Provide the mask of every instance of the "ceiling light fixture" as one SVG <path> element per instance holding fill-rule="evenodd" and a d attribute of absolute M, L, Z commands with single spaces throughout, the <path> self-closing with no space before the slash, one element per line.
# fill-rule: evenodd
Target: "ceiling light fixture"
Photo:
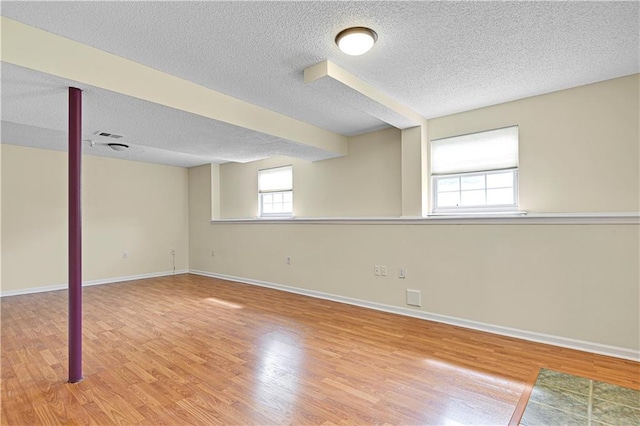
<path fill-rule="evenodd" d="M 362 27 L 352 27 L 341 31 L 335 38 L 335 42 L 342 52 L 352 56 L 362 55 L 371 49 L 377 40 L 378 37 L 376 32 L 370 28 Z"/>
<path fill-rule="evenodd" d="M 128 149 L 129 147 L 128 145 L 120 143 L 108 143 L 108 145 L 112 150 L 119 151 L 124 151 Z"/>

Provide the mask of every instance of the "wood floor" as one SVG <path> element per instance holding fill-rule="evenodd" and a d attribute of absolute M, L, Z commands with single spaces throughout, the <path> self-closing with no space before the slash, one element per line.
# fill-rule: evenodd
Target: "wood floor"
<path fill-rule="evenodd" d="M 145 424 L 149 425 L 222 424 L 383 424 L 408 425 L 509 424 L 522 394 L 530 386 L 540 366 L 640 389 L 640 364 L 450 326 L 267 289 L 191 275 L 177 276 L 90 287 L 84 289 L 84 380 L 77 384 L 67 384 L 67 291 L 1 298 L 2 318 L 2 425 L 73 424 Z"/>

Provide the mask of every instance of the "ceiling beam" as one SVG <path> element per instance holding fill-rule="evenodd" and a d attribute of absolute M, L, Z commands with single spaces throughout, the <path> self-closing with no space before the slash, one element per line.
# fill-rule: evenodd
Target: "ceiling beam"
<path fill-rule="evenodd" d="M 428 191 L 429 185 L 428 162 L 428 131 L 427 120 L 419 114 L 391 98 L 347 71 L 329 61 L 325 60 L 304 70 L 304 83 L 319 81 L 333 86 L 341 85 L 341 94 L 346 90 L 345 97 L 359 103 L 369 102 L 366 108 L 370 114 L 387 123 L 402 130 L 401 143 L 401 176 L 402 198 L 402 217 L 423 217 L 428 211 Z"/>
<path fill-rule="evenodd" d="M 221 93 L 129 60 L 1 16 L 1 57 L 2 61 L 92 86 L 148 101 L 302 144 L 311 146 L 341 155 L 347 155 L 347 141 L 346 137 Z"/>
<path fill-rule="evenodd" d="M 379 105 L 382 109 L 378 107 L 372 110 L 376 117 L 393 126 L 402 129 L 418 126 L 426 124 L 425 118 L 408 107 L 402 104 L 335 64 L 328 60 L 326 60 L 309 67 L 304 70 L 304 83 L 310 83 L 328 77 L 344 86 L 350 90 L 354 91 Z"/>

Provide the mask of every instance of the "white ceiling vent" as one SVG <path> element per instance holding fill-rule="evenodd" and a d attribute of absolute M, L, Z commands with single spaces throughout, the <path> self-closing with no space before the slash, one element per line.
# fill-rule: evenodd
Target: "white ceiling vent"
<path fill-rule="evenodd" d="M 98 132 L 94 133 L 99 136 L 106 137 L 114 139 L 120 139 L 124 136 L 102 131 L 98 131 Z"/>

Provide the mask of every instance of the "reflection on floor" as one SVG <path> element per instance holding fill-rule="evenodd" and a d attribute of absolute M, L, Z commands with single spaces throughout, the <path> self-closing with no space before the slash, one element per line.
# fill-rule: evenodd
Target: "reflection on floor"
<path fill-rule="evenodd" d="M 598 426 L 603 425 L 640 425 L 640 391 L 631 389 L 551 370 L 541 369 L 520 424 L 528 426 L 535 425 L 550 425 L 569 424 Z"/>

